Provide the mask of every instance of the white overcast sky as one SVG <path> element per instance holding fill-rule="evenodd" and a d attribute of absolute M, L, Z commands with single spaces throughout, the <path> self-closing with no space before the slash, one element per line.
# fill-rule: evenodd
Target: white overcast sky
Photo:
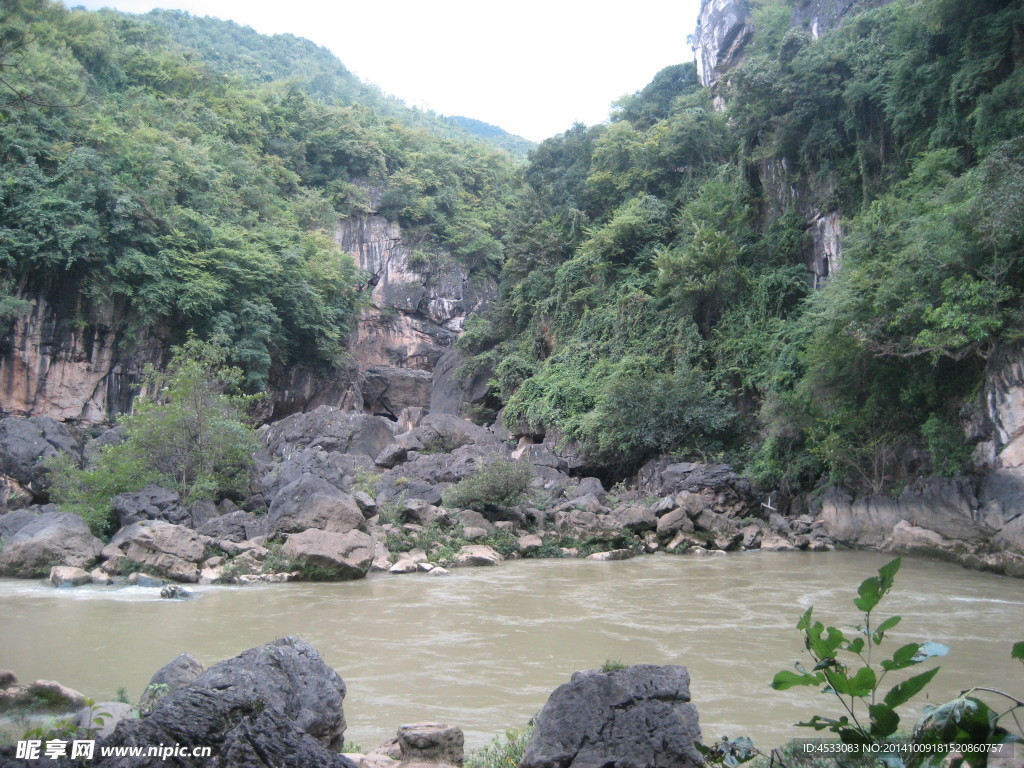
<path fill-rule="evenodd" d="M 563 132 L 576 121 L 591 125 L 606 120 L 611 102 L 646 85 L 659 69 L 694 58 L 686 38 L 694 32 L 700 0 L 634 0 L 612 4 L 577 0 L 522 0 L 500 3 L 483 0 L 391 0 L 383 2 L 340 0 L 114 0 L 64 0 L 68 6 L 105 7 L 140 13 L 159 7 L 184 10 L 196 15 L 230 19 L 266 34 L 289 33 L 309 39 L 331 50 L 354 73 L 407 103 L 446 114 L 474 117 L 535 141 Z"/>

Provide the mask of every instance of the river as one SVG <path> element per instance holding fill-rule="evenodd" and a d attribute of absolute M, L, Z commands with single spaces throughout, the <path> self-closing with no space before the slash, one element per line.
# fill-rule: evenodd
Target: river
<path fill-rule="evenodd" d="M 790 725 L 811 713 L 838 714 L 830 699 L 803 687 L 779 694 L 768 687 L 774 673 L 801 659 L 802 641 L 794 626 L 801 613 L 812 603 L 823 621 L 846 624 L 859 619 L 850 602 L 858 584 L 891 558 L 869 552 L 753 553 L 722 557 L 651 556 L 628 561 L 529 560 L 455 571 L 448 577 L 375 575 L 354 583 L 195 587 L 195 600 L 161 601 L 153 589 L 96 587 L 56 590 L 42 582 L 0 580 L 0 667 L 12 668 L 22 680 L 55 679 L 98 700 L 111 699 L 122 685 L 136 701 L 154 671 L 183 651 L 191 652 L 207 665 L 283 635 L 296 635 L 312 643 L 347 682 L 347 737 L 369 749 L 393 735 L 399 724 L 422 720 L 444 721 L 464 728 L 468 747 L 480 746 L 507 727 L 522 726 L 573 671 L 597 667 L 606 661 L 687 665 L 705 740 L 749 734 L 762 747 L 775 746 L 791 737 L 816 735 Z M 892 594 L 882 604 L 878 614 L 904 616 L 887 643 L 889 652 L 908 641 L 933 640 L 952 647 L 930 689 L 931 701 L 942 701 L 975 684 L 1024 691 L 1024 668 L 1009 659 L 1011 643 L 1024 639 L 1024 582 L 925 560 L 905 559 Z M 906 705 L 918 713 L 924 699 Z"/>

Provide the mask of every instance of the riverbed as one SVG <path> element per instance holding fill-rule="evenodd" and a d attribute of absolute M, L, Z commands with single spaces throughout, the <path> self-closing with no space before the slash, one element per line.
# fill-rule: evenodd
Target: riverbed
<path fill-rule="evenodd" d="M 401 723 L 425 720 L 444 721 L 464 728 L 468 747 L 480 746 L 507 727 L 521 727 L 574 671 L 602 666 L 605 661 L 687 665 L 705 740 L 749 734 L 762 747 L 776 746 L 791 737 L 816 735 L 791 724 L 812 714 L 838 714 L 829 698 L 804 687 L 779 694 L 768 687 L 775 672 L 803 659 L 801 637 L 793 625 L 810 604 L 823 621 L 849 625 L 859 620 L 851 602 L 857 585 L 892 557 L 869 552 L 797 553 L 744 553 L 722 557 L 652 555 L 627 561 L 527 560 L 453 571 L 449 576 L 375 574 L 359 582 L 193 587 L 196 597 L 187 601 L 160 600 L 157 589 L 88 586 L 58 590 L 40 581 L 0 580 L 0 667 L 13 669 L 22 681 L 53 678 L 98 700 L 112 699 L 121 686 L 135 702 L 155 670 L 182 652 L 191 652 L 207 665 L 286 634 L 310 641 L 347 682 L 347 738 L 369 749 L 393 735 Z M 886 643 L 890 651 L 909 641 L 934 640 L 952 648 L 929 690 L 930 701 L 942 701 L 975 684 L 1024 692 L 1024 667 L 1009 658 L 1011 644 L 1024 638 L 1024 581 L 966 570 L 944 563 L 906 557 L 892 594 L 881 604 L 878 614 L 904 616 Z M 922 697 L 907 706 L 916 714 L 929 701 Z"/>

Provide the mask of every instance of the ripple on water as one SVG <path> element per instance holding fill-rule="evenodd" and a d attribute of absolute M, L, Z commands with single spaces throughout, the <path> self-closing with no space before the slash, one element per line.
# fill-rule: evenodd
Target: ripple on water
<path fill-rule="evenodd" d="M 505 728 L 522 725 L 541 708 L 549 693 L 577 670 L 599 667 L 605 660 L 687 665 L 706 737 L 747 734 L 763 745 L 774 745 L 795 734 L 790 724 L 828 706 L 806 689 L 772 692 L 768 685 L 775 672 L 800 659 L 802 645 L 794 623 L 810 604 L 822 620 L 843 626 L 857 620 L 850 603 L 857 584 L 889 559 L 885 554 L 853 553 L 784 553 L 705 558 L 648 557 L 609 563 L 569 560 L 515 561 L 493 568 L 461 569 L 446 577 L 378 576 L 351 583 L 192 587 L 198 600 L 162 601 L 156 589 L 92 587 L 58 591 L 42 582 L 0 581 L 0 659 L 24 679 L 53 678 L 98 698 L 110 698 L 122 684 L 137 698 L 154 670 L 185 650 L 209 664 L 288 633 L 309 640 L 347 681 L 348 737 L 370 747 L 391 736 L 401 722 L 440 718 L 464 727 L 469 745 L 477 747 Z M 932 698 L 951 696 L 972 684 L 991 684 L 1018 673 L 1009 662 L 1009 648 L 1021 627 L 1024 582 L 966 571 L 939 563 L 907 559 L 884 609 L 905 618 L 891 635 L 895 644 L 930 638 L 951 646 Z"/>

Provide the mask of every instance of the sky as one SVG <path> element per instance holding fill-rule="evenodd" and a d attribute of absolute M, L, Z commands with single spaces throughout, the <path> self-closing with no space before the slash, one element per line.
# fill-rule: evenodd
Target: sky
<path fill-rule="evenodd" d="M 292 33 L 328 48 L 355 74 L 408 104 L 452 116 L 463 115 L 496 125 L 536 142 L 567 130 L 575 121 L 590 125 L 606 121 L 612 101 L 639 90 L 663 67 L 694 59 L 687 38 L 694 30 L 701 0 L 640 0 L 602 5 L 588 0 L 518 0 L 513 3 L 482 0 L 271 0 L 65 0 L 67 5 L 97 9 L 105 6 L 139 14 L 155 8 L 171 8 L 235 21 L 265 34 Z"/>

